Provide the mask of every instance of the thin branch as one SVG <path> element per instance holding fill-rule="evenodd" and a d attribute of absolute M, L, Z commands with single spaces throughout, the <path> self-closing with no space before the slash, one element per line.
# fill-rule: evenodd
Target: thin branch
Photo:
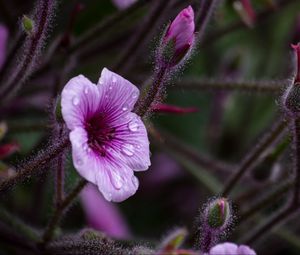
<path fill-rule="evenodd" d="M 25 53 L 21 61 L 13 71 L 1 88 L 0 93 L 0 98 L 5 99 L 0 102 L 2 103 L 10 99 L 16 92 L 33 71 L 34 66 L 44 43 L 44 39 L 46 38 L 46 33 L 48 30 L 50 20 L 53 15 L 53 10 L 55 6 L 55 0 L 39 0 L 35 15 L 36 21 L 36 27 L 33 33 L 29 34 L 24 46 L 24 51 Z"/>
<path fill-rule="evenodd" d="M 55 230 L 61 219 L 65 211 L 70 205 L 77 196 L 85 186 L 87 184 L 87 180 L 81 179 L 72 191 L 70 192 L 56 209 L 52 217 L 49 222 L 47 227 L 44 232 L 42 239 L 42 244 L 43 246 L 47 244 L 53 237 Z"/>
<path fill-rule="evenodd" d="M 235 172 L 230 178 L 228 182 L 225 186 L 222 194 L 223 194 L 226 198 L 233 189 L 238 182 L 256 161 L 260 156 L 280 135 L 284 130 L 286 126 L 286 125 L 285 121 L 281 120 L 276 120 L 275 122 L 272 126 L 269 132 L 268 132 L 263 136 L 258 144 L 257 144 L 252 148 L 250 150 L 245 156 L 242 160 Z"/>
<path fill-rule="evenodd" d="M 106 19 L 102 21 L 94 27 L 93 27 L 81 36 L 73 43 L 68 52 L 70 54 L 82 48 L 87 46 L 87 44 L 93 42 L 93 40 L 97 38 L 102 35 L 105 31 L 107 29 L 114 25 L 118 22 L 125 18 L 129 15 L 145 5 L 150 0 L 140 0 L 128 8 L 124 10 L 118 12 L 106 18 Z"/>
<path fill-rule="evenodd" d="M 288 80 L 270 81 L 246 81 L 226 80 L 204 79 L 196 79 L 190 78 L 188 79 L 184 79 L 174 83 L 176 84 L 170 88 L 177 90 L 186 90 L 199 91 L 208 90 L 215 91 L 213 90 L 230 91 L 240 91 L 244 92 L 263 93 L 275 93 L 279 92 L 288 84 Z"/>
<path fill-rule="evenodd" d="M 17 174 L 12 177 L 0 183 L 0 192 L 6 191 L 7 190 L 13 187 L 13 186 L 30 178 L 35 174 L 42 168 L 58 155 L 69 145 L 69 139 L 66 135 L 65 137 L 60 140 L 61 141 L 57 141 L 51 146 L 47 146 L 47 149 L 46 149 L 42 151 L 36 156 L 33 159 L 26 162 L 22 165 L 19 167 L 17 167 Z"/>
<path fill-rule="evenodd" d="M 139 46 L 143 44 L 146 40 L 151 30 L 155 28 L 158 21 L 164 12 L 173 2 L 172 0 L 163 1 L 159 1 L 155 0 L 153 6 L 148 15 L 144 19 L 140 27 L 134 35 L 134 36 L 127 46 L 125 46 L 125 50 L 121 53 L 121 57 L 113 69 L 120 72 L 125 72 L 130 69 L 136 58 Z"/>

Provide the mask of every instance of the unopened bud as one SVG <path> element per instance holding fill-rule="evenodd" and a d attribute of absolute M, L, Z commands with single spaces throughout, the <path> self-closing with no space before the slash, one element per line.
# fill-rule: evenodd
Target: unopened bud
<path fill-rule="evenodd" d="M 236 11 L 240 16 L 243 21 L 248 27 L 252 28 L 254 25 L 256 21 L 256 14 L 254 10 L 250 1 L 251 0 L 238 0 L 233 3 L 233 6 Z"/>
<path fill-rule="evenodd" d="M 22 26 L 24 30 L 27 34 L 31 34 L 33 32 L 34 28 L 34 21 L 27 16 L 25 15 L 23 15 L 22 20 Z"/>
<path fill-rule="evenodd" d="M 181 11 L 168 27 L 163 37 L 158 54 L 158 61 L 160 65 L 166 65 L 170 67 L 173 67 L 177 65 L 185 59 L 192 47 L 194 43 L 195 37 L 195 33 L 194 12 L 191 6 L 189 6 Z"/>
<path fill-rule="evenodd" d="M 165 238 L 160 246 L 160 252 L 157 254 L 168 254 L 175 251 L 176 250 L 181 246 L 186 238 L 187 234 L 188 234 L 186 229 L 184 228 L 180 228 L 173 231 Z"/>
<path fill-rule="evenodd" d="M 231 215 L 229 202 L 224 198 L 218 198 L 209 203 L 206 210 L 206 222 L 208 227 L 214 230 L 226 228 L 230 220 L 230 213 Z"/>

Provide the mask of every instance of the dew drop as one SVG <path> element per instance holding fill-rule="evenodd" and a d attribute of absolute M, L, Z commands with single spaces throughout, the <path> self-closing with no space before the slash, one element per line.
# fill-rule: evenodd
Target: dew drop
<path fill-rule="evenodd" d="M 122 111 L 124 111 L 124 112 L 128 110 L 129 108 L 127 104 L 124 104 L 122 107 Z"/>
<path fill-rule="evenodd" d="M 138 96 L 138 92 L 133 92 L 132 97 L 134 99 L 136 99 Z"/>
<path fill-rule="evenodd" d="M 138 131 L 139 127 L 139 125 L 137 121 L 135 120 L 132 121 L 128 123 L 128 127 L 130 131 L 134 132 Z"/>
<path fill-rule="evenodd" d="M 140 145 L 136 145 L 137 150 L 138 149 L 141 149 L 141 146 Z"/>
<path fill-rule="evenodd" d="M 124 146 L 123 144 L 122 150 L 123 154 L 127 155 L 128 156 L 133 156 L 134 154 L 134 146 L 130 144 L 125 144 Z"/>
<path fill-rule="evenodd" d="M 101 85 L 103 85 L 104 84 L 102 80 L 100 80 L 99 83 Z"/>
<path fill-rule="evenodd" d="M 89 88 L 87 86 L 84 90 L 84 93 L 87 94 L 89 93 Z"/>
<path fill-rule="evenodd" d="M 135 188 L 137 188 L 139 184 L 138 178 L 137 177 L 133 175 L 132 178 L 132 182 Z"/>
<path fill-rule="evenodd" d="M 112 81 L 114 83 L 116 83 L 117 80 L 115 76 L 113 76 Z"/>
<path fill-rule="evenodd" d="M 77 165 L 81 166 L 83 163 L 84 162 L 80 159 L 77 159 L 76 161 Z"/>
<path fill-rule="evenodd" d="M 79 98 L 76 96 L 74 96 L 72 100 L 73 105 L 77 106 L 79 103 Z"/>
<path fill-rule="evenodd" d="M 120 190 L 122 188 L 123 184 L 123 180 L 121 176 L 113 171 L 110 172 L 110 173 L 112 185 L 113 185 L 115 189 Z"/>

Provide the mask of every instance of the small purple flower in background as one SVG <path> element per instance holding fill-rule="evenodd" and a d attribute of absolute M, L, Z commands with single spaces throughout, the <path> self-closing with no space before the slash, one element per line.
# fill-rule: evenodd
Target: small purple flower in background
<path fill-rule="evenodd" d="M 8 31 L 6 27 L 0 24 L 0 68 L 1 68 L 4 62 L 6 54 L 6 50 L 8 34 Z"/>
<path fill-rule="evenodd" d="M 192 7 L 188 6 L 187 8 L 183 9 L 171 23 L 168 28 L 162 40 L 161 45 L 159 52 L 159 62 L 173 66 L 178 64 L 187 56 L 189 51 L 191 50 L 194 43 L 195 37 L 195 33 L 194 12 Z"/>
<path fill-rule="evenodd" d="M 256 252 L 249 247 L 245 245 L 239 245 L 239 246 L 233 243 L 227 242 L 216 245 L 209 250 L 209 255 L 256 255 Z"/>
<path fill-rule="evenodd" d="M 125 9 L 129 7 L 129 6 L 133 4 L 138 0 L 112 0 L 113 3 L 120 9 Z"/>
<path fill-rule="evenodd" d="M 127 225 L 125 219 L 123 219 L 122 215 L 118 208 L 115 204 L 110 203 L 106 201 L 94 185 L 88 184 L 80 194 L 81 202 L 86 215 L 87 220 L 90 227 L 103 232 L 112 237 L 125 239 L 131 236 Z"/>
<path fill-rule="evenodd" d="M 82 75 L 80 75 L 70 80 L 63 89 L 61 102 L 62 108 L 62 114 L 67 126 L 71 130 L 70 139 L 72 146 L 72 151 L 73 163 L 80 175 L 92 183 L 97 185 L 106 200 L 118 202 L 122 201 L 133 195 L 136 191 L 139 184 L 138 180 L 134 175 L 133 171 L 142 171 L 147 170 L 150 165 L 150 159 L 149 142 L 146 129 L 140 117 L 134 113 L 131 112 L 139 96 L 139 91 L 135 86 L 125 79 L 118 75 L 104 68 L 97 86 Z"/>

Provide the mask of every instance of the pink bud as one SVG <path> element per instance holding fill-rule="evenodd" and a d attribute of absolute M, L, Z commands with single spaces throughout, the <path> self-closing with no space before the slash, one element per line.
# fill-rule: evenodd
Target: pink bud
<path fill-rule="evenodd" d="M 152 110 L 155 112 L 161 113 L 165 113 L 180 114 L 193 113 L 198 111 L 198 108 L 194 107 L 179 107 L 174 105 L 162 104 L 156 104 L 152 106 Z"/>
<path fill-rule="evenodd" d="M 194 12 L 191 6 L 186 7 L 188 8 L 183 9 L 171 23 L 168 28 L 166 32 L 162 41 L 161 47 L 160 54 L 161 61 L 167 62 L 173 66 L 179 63 L 186 56 L 188 52 L 191 48 L 194 42 L 195 36 L 194 31 L 195 33 Z"/>
<path fill-rule="evenodd" d="M 13 143 L 5 144 L 0 146 L 0 159 L 6 158 L 7 157 L 11 155 L 20 149 L 20 147 L 18 143 L 14 142 Z"/>

